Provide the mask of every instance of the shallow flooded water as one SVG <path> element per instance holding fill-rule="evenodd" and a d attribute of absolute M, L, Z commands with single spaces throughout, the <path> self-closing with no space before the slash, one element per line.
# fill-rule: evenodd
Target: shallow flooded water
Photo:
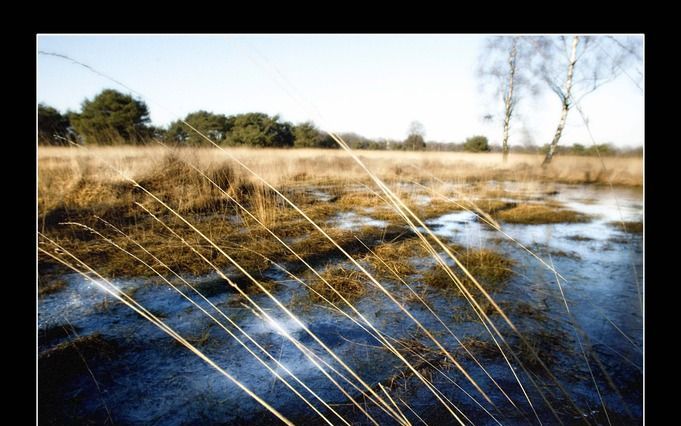
<path fill-rule="evenodd" d="M 416 268 L 405 284 L 389 277 L 378 280 L 457 360 L 470 375 L 470 381 L 438 351 L 416 323 L 379 289 L 367 282 L 367 292 L 353 302 L 357 312 L 343 306 L 344 315 L 327 304 L 310 301 L 306 287 L 274 267 L 263 274 L 278 283 L 272 293 L 301 321 L 291 318 L 263 293 L 252 298 L 266 312 L 255 315 L 245 300 L 214 275 L 189 280 L 200 287 L 219 312 L 184 285 L 179 289 L 210 313 L 245 344 L 241 344 L 171 287 L 140 279 L 114 280 L 115 284 L 296 424 L 322 424 L 324 420 L 269 371 L 265 364 L 293 386 L 332 423 L 372 424 L 369 420 L 330 379 L 337 381 L 379 424 L 395 424 L 389 416 L 343 378 L 352 381 L 350 369 L 379 394 L 382 383 L 411 423 L 452 424 L 497 424 L 554 424 L 558 423 L 623 424 L 642 424 L 642 234 L 623 232 L 614 222 L 643 220 L 641 190 L 587 186 L 554 185 L 553 192 L 536 196 L 590 216 L 589 222 L 532 225 L 502 224 L 503 235 L 469 212 L 452 211 L 425 222 L 441 240 L 471 249 L 490 248 L 513 260 L 513 276 L 493 297 L 520 333 L 515 333 L 499 314 L 489 313 L 492 324 L 484 325 L 461 297 L 423 283 L 423 276 L 435 263 L 433 258 L 416 255 L 406 260 Z M 41 367 L 41 423 L 108 422 L 123 424 L 274 424 L 276 420 L 238 387 L 158 329 L 81 276 L 65 275 L 66 289 L 39 298 L 39 351 L 53 360 Z M 366 329 L 377 330 L 398 349 L 420 348 L 406 358 L 441 392 L 436 395 Z M 346 230 L 385 226 L 389 223 L 349 211 L 331 218 L 330 225 Z M 84 342 L 79 355 L 67 360 L 76 367 L 59 370 L 65 342 L 75 342 L 76 347 L 89 336 L 98 336 L 97 342 L 106 342 L 90 350 Z M 522 339 L 530 343 L 550 372 L 534 361 Z M 499 187 L 511 193 L 520 190 L 514 183 L 498 182 Z M 348 370 L 338 363 L 316 338 L 347 364 Z M 491 398 L 489 403 L 471 382 L 475 382 Z M 337 265 L 356 270 L 349 261 L 337 261 Z M 496 347 L 491 333 L 504 350 L 504 357 Z M 497 328 L 506 341 L 502 341 L 490 328 Z M 460 342 L 477 357 L 471 359 Z M 448 409 L 437 398 L 451 401 Z M 260 363 L 244 346 L 262 358 Z M 411 290 L 429 305 L 424 306 Z"/>

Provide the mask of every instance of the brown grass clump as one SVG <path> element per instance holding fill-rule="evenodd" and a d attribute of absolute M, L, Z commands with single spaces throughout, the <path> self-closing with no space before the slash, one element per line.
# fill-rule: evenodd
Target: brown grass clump
<path fill-rule="evenodd" d="M 423 221 L 436 218 L 452 212 L 461 211 L 464 207 L 451 202 L 433 199 L 426 204 L 415 204 L 408 200 L 404 203 Z M 389 206 L 384 205 L 367 214 L 373 218 L 386 221 L 392 224 L 406 224 L 405 220 L 399 213 Z M 412 218 L 407 212 L 407 216 Z"/>
<path fill-rule="evenodd" d="M 320 275 L 339 293 L 347 300 L 351 301 L 356 299 L 363 295 L 366 291 L 366 276 L 360 271 L 339 266 L 330 266 L 323 271 Z M 319 295 L 320 294 L 333 303 L 338 303 L 342 301 L 338 294 L 331 290 L 327 284 L 321 280 L 317 278 L 311 286 L 317 293 L 308 289 L 310 298 L 315 302 L 319 302 L 323 300 Z"/>
<path fill-rule="evenodd" d="M 410 206 L 412 209 L 420 219 L 424 220 L 436 218 L 452 212 L 459 211 L 464 208 L 448 201 L 437 200 L 433 199 L 428 204 L 420 206 Z"/>
<path fill-rule="evenodd" d="M 461 251 L 460 254 L 454 252 L 458 259 L 478 282 L 485 287 L 486 291 L 498 291 L 513 274 L 512 269 L 514 262 L 497 252 L 487 249 Z M 427 284 L 439 288 L 451 288 L 459 292 L 458 288 L 445 270 L 438 264 L 423 275 L 423 281 Z M 451 267 L 454 274 L 459 277 L 469 290 L 473 290 L 472 284 L 463 271 L 457 267 Z"/>
<path fill-rule="evenodd" d="M 422 336 L 416 335 L 410 335 L 409 337 L 400 339 L 394 339 L 395 346 L 409 362 L 416 371 L 425 378 L 431 382 L 437 370 L 446 370 L 454 366 L 448 358 L 444 356 L 440 350 L 434 347 L 427 346 L 421 342 Z M 407 380 L 415 375 L 411 369 L 405 368 L 399 370 L 381 383 L 390 390 L 405 385 Z"/>
<path fill-rule="evenodd" d="M 366 255 L 365 260 L 371 264 L 381 277 L 392 277 L 396 274 L 400 276 L 409 275 L 416 273 L 416 269 L 410 260 L 415 257 L 423 257 L 428 255 L 427 250 L 418 238 L 411 238 L 406 240 L 397 242 L 389 242 L 378 245 L 374 250 L 374 254 Z"/>
<path fill-rule="evenodd" d="M 535 204 L 524 204 L 505 210 L 498 212 L 496 216 L 505 222 L 519 224 L 541 224 L 585 222 L 589 220 L 588 216 L 577 212 L 547 205 Z"/>
<path fill-rule="evenodd" d="M 438 264 L 428 271 L 423 274 L 423 282 L 429 285 L 434 287 L 443 289 L 456 286 L 455 284 L 445 270 Z M 456 268 L 451 268 L 454 270 Z"/>
<path fill-rule="evenodd" d="M 482 249 L 478 250 L 470 250 L 465 252 L 459 259 L 460 261 L 476 279 L 482 280 L 488 284 L 495 284 L 500 283 L 510 278 L 513 273 L 512 270 L 513 262 L 499 253 L 488 249 Z"/>
<path fill-rule="evenodd" d="M 638 222 L 632 221 L 628 221 L 626 222 L 611 222 L 610 225 L 617 228 L 618 230 L 634 234 L 643 234 L 643 222 L 639 221 Z"/>

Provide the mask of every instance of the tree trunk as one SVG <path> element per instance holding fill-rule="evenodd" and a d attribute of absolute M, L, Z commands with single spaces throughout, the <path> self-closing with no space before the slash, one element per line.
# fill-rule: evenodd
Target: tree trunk
<path fill-rule="evenodd" d="M 574 36 L 572 43 L 571 53 L 562 99 L 563 103 L 559 123 L 556 132 L 545 157 L 542 164 L 543 167 L 547 166 L 551 161 L 555 153 L 556 147 L 562 135 L 562 132 L 564 128 L 569 110 L 571 106 L 570 101 L 576 57 L 577 48 L 579 41 L 579 36 Z"/>
<path fill-rule="evenodd" d="M 562 132 L 565 125 L 569 109 L 569 105 L 564 101 L 559 123 L 555 134 L 548 151 L 543 161 L 542 166 L 545 166 L 549 164 L 554 156 L 556 147 L 562 135 Z"/>
<path fill-rule="evenodd" d="M 506 163 L 509 151 L 508 141 L 509 137 L 510 118 L 511 118 L 513 107 L 513 97 L 514 81 L 516 70 L 517 38 L 513 38 L 513 43 L 509 57 L 509 73 L 508 90 L 504 99 L 505 107 L 505 111 L 502 146 L 503 162 Z"/>

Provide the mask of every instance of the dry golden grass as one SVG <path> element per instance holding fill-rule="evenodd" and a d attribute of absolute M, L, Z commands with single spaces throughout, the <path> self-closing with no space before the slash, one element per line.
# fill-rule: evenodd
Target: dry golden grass
<path fill-rule="evenodd" d="M 326 283 L 317 277 L 310 286 L 314 291 L 310 290 L 309 295 L 312 300 L 316 302 L 324 301 L 320 295 L 334 303 L 340 303 L 342 300 L 339 294 L 349 301 L 355 300 L 361 296 L 366 292 L 366 276 L 358 270 L 350 269 L 340 266 L 329 266 L 320 275 L 325 279 Z M 337 291 L 332 290 L 329 285 L 334 289 Z"/>
<path fill-rule="evenodd" d="M 595 157 L 557 156 L 546 170 L 541 167 L 542 155 L 512 154 L 505 165 L 501 160 L 501 154 L 436 152 L 358 151 L 361 160 L 382 179 L 405 181 L 427 179 L 432 175 L 447 181 L 486 181 L 491 180 L 544 181 L 574 183 L 612 183 L 618 185 L 642 186 L 642 159 L 635 157 L 613 157 L 603 158 L 608 171 L 602 171 L 600 160 Z M 283 183 L 296 182 L 318 183 L 328 181 L 343 182 L 360 180 L 366 182 L 366 175 L 347 154 L 339 150 L 299 149 L 293 150 L 270 149 L 227 148 L 233 155 L 269 181 L 279 185 Z M 135 176 L 141 175 L 158 164 L 167 149 L 159 146 L 131 147 L 93 147 L 88 151 L 75 148 L 55 147 L 39 147 L 39 171 L 54 169 L 70 170 L 63 184 L 68 184 L 69 178 L 77 178 L 87 174 L 94 167 L 100 180 L 120 180 L 114 172 L 104 168 L 94 157 L 101 157 Z M 204 168 L 226 162 L 226 156 L 214 148 L 185 148 L 174 150 L 176 154 Z"/>
<path fill-rule="evenodd" d="M 497 252 L 487 249 L 463 250 L 459 248 L 453 251 L 459 260 L 474 277 L 484 286 L 487 291 L 497 291 L 501 289 L 512 275 L 514 262 Z M 454 289 L 457 294 L 461 292 L 444 269 L 438 264 L 423 274 L 423 281 L 428 285 L 438 288 Z M 458 267 L 453 267 L 452 271 L 459 277 L 469 290 L 474 290 L 473 284 L 470 281 Z"/>
<path fill-rule="evenodd" d="M 228 248 L 236 260 L 250 271 L 261 271 L 271 266 L 265 257 L 276 261 L 295 262 L 299 261 L 231 200 L 237 200 L 262 223 L 287 242 L 303 258 L 320 263 L 338 251 L 334 246 L 269 189 L 251 179 L 242 168 L 238 168 L 220 151 L 210 148 L 170 149 L 158 146 L 138 147 L 93 147 L 86 150 L 73 147 L 41 147 L 38 152 L 38 228 L 88 263 L 96 264 L 101 272 L 110 276 L 153 276 L 153 272 L 126 254 L 86 230 L 60 224 L 69 221 L 82 223 L 98 229 L 118 244 L 145 258 L 130 242 L 98 221 L 95 215 L 108 220 L 154 253 L 174 270 L 196 274 L 206 274 L 213 269 L 135 204 L 139 202 L 175 229 L 218 267 L 227 267 L 229 262 L 146 194 L 105 165 L 112 164 L 169 204 L 220 246 Z M 459 200 L 469 208 L 471 197 L 482 211 L 496 213 L 502 220 L 535 223 L 541 220 L 576 220 L 568 212 L 550 208 L 549 219 L 536 212 L 537 207 L 515 207 L 494 197 L 509 194 L 488 185 L 487 179 L 508 179 L 518 181 L 521 192 L 529 194 L 550 190 L 550 184 L 538 183 L 542 179 L 571 182 L 593 181 L 600 166 L 597 159 L 585 157 L 558 157 L 548 170 L 541 169 L 539 156 L 513 155 L 505 166 L 497 154 L 361 151 L 360 158 L 394 189 L 423 220 L 463 208 L 455 203 L 434 198 L 429 203 L 418 199 L 426 194 L 422 188 L 399 183 L 426 182 L 433 188 Z M 367 252 L 354 236 L 373 247 L 405 233 L 404 222 L 379 196 L 365 187 L 367 176 L 344 152 L 337 150 L 286 150 L 229 148 L 230 152 L 286 194 L 315 221 L 325 227 L 338 243 L 356 255 Z M 605 160 L 610 170 L 596 180 L 602 183 L 612 177 L 615 184 L 641 185 L 641 160 L 636 158 L 610 158 Z M 388 229 L 368 228 L 356 231 L 333 229 L 332 221 L 337 213 L 351 211 L 390 222 Z M 400 262 L 403 244 L 378 249 L 388 264 L 402 273 L 410 273 L 409 266 Z M 40 256 L 42 276 L 58 275 L 60 268 L 48 258 Z M 452 191 L 451 183 L 474 182 L 467 197 L 461 198 Z M 330 200 L 324 201 L 310 193 L 316 187 L 328 194 Z M 191 166 L 201 169 L 215 184 L 211 183 Z M 435 175 L 448 184 L 431 181 Z"/>
<path fill-rule="evenodd" d="M 389 242 L 381 244 L 374 249 L 372 254 L 366 256 L 365 260 L 370 263 L 381 277 L 393 278 L 396 274 L 402 277 L 416 273 L 415 267 L 409 260 L 415 257 L 423 257 L 428 255 L 428 252 L 421 241 L 417 238 L 411 238 L 406 240 L 398 242 Z"/>
<path fill-rule="evenodd" d="M 545 204 L 524 204 L 505 210 L 499 211 L 496 216 L 507 223 L 522 224 L 541 224 L 564 223 L 585 222 L 589 220 L 589 216 L 570 210 Z"/>

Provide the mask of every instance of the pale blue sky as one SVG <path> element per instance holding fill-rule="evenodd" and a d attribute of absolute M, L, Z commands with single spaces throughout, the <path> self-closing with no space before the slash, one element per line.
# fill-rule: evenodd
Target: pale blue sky
<path fill-rule="evenodd" d="M 309 119 L 333 131 L 353 131 L 368 137 L 403 139 L 412 120 L 424 123 L 427 140 L 459 142 L 474 134 L 487 135 L 493 144 L 501 140 L 500 123 L 484 123 L 482 117 L 497 106 L 478 90 L 477 63 L 485 37 L 480 35 L 256 35 L 186 36 L 63 36 L 41 35 L 38 39 L 38 49 L 67 55 L 119 80 L 143 94 L 150 108 L 152 123 L 162 125 L 198 109 L 228 114 L 257 111 L 281 115 L 283 119 L 297 123 Z M 625 75 L 585 98 L 582 105 L 589 118 L 593 133 L 598 142 L 612 142 L 620 146 L 642 145 L 644 138 L 644 95 Z M 126 90 L 87 70 L 61 59 L 38 55 L 38 100 L 62 110 L 78 110 L 84 98 L 91 98 L 104 88 Z M 561 108 L 554 94 L 547 93 L 534 100 L 528 99 L 520 104 L 511 137 L 511 144 L 520 144 L 529 137 L 537 144 L 549 143 L 555 129 Z M 572 110 L 562 143 L 588 143 L 589 139 L 577 111 Z"/>

